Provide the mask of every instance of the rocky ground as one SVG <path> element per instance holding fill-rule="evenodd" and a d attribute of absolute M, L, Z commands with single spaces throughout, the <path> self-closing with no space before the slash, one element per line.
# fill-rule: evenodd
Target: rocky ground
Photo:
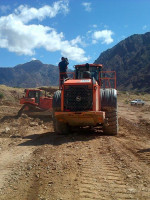
<path fill-rule="evenodd" d="M 118 109 L 119 121 L 119 134 L 116 136 L 106 136 L 101 131 L 82 129 L 78 132 L 67 135 L 57 135 L 53 130 L 51 117 L 30 117 L 24 114 L 18 119 L 16 115 L 20 107 L 18 99 L 22 91 L 20 90 L 14 98 L 12 102 L 4 101 L 0 101 L 0 200 L 10 200 L 8 199 L 18 200 L 91 200 L 95 199 L 100 200 L 123 200 L 127 199 L 138 200 L 150 200 L 150 107 L 149 96 L 143 95 L 146 101 L 146 105 L 142 107 L 130 106 L 128 101 L 134 97 L 127 94 L 123 94 L 119 93 Z"/>

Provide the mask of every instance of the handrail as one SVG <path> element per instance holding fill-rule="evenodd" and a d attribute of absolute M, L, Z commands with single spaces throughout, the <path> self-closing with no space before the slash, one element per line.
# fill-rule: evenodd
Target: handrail
<path fill-rule="evenodd" d="M 104 84 L 105 88 L 112 88 L 116 89 L 116 72 L 114 71 L 103 71 L 99 72 L 99 82 L 102 87 Z M 111 83 L 112 82 L 114 83 L 114 88 Z M 106 76 L 110 76 L 111 77 L 106 77 Z M 113 81 L 111 81 L 112 79 Z"/>

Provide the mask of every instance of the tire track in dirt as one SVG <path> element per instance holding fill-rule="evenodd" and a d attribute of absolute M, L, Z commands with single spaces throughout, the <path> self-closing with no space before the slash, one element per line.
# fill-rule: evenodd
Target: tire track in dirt
<path fill-rule="evenodd" d="M 118 165 L 119 170 L 123 173 L 125 177 L 125 182 L 126 180 L 128 184 L 132 186 L 132 187 L 135 191 L 135 193 L 134 197 L 138 199 L 144 199 L 148 200 L 150 195 L 150 189 L 149 191 L 150 184 L 149 171 L 150 173 L 149 167 L 144 163 L 138 159 L 138 156 L 136 152 L 133 153 L 133 149 L 131 147 L 135 148 L 133 141 L 132 142 L 128 141 L 128 145 L 125 144 L 119 139 L 117 137 L 115 141 L 113 137 L 112 140 L 110 142 L 111 146 L 113 146 L 112 150 L 111 148 L 111 153 L 113 158 Z"/>
<path fill-rule="evenodd" d="M 143 185 L 139 183 L 135 183 L 135 180 L 129 179 L 127 178 L 127 174 L 129 174 L 130 169 L 122 168 L 118 165 L 118 160 L 115 159 L 113 155 L 114 152 L 110 152 L 110 141 L 116 138 L 112 137 L 104 137 L 106 138 L 101 138 L 91 145 L 90 146 L 91 150 L 90 154 L 87 154 L 84 158 L 84 159 L 80 161 L 80 165 L 82 165 L 81 175 L 80 190 L 79 188 L 80 194 L 80 199 L 112 199 L 110 200 L 123 199 L 121 200 L 128 199 L 134 199 L 140 197 L 143 199 L 147 199 L 148 200 L 149 198 L 150 191 L 146 191 L 146 190 L 138 192 L 138 187 L 143 187 Z M 99 146 L 99 150 L 95 150 L 97 146 L 98 144 Z"/>
<path fill-rule="evenodd" d="M 7 150 L 3 151 L 0 155 L 0 186 L 0 191 L 4 188 L 5 188 L 6 181 L 10 179 L 11 174 L 14 169 L 15 166 L 19 165 L 20 162 L 24 162 L 29 158 L 33 148 L 24 148 L 21 150 L 20 148 L 16 147 L 12 147 L 11 150 Z"/>
<path fill-rule="evenodd" d="M 146 127 L 140 124 L 136 124 L 132 122 L 122 118 L 120 124 L 121 125 L 122 125 L 120 133 L 125 131 L 126 129 L 126 133 L 124 138 L 120 138 L 119 141 L 120 142 L 121 142 L 125 149 L 126 149 L 136 156 L 138 160 L 142 162 L 143 165 L 145 162 L 145 167 L 149 169 L 150 161 L 150 134 L 149 129 L 150 131 L 150 126 L 148 123 L 148 127 Z"/>

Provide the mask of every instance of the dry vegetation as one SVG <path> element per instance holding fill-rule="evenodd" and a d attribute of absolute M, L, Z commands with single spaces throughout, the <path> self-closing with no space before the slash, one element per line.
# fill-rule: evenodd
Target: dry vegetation
<path fill-rule="evenodd" d="M 24 89 L 11 88 L 4 86 L 0 86 L 0 93 L 4 94 L 0 104 L 0 196 L 0 200 L 7 200 L 11 199 L 16 200 L 81 200 L 91 199 L 106 200 L 122 200 L 129 199 L 136 200 L 149 200 L 150 194 L 150 102 L 150 94 L 135 94 L 126 92 L 119 92 L 118 98 L 119 132 L 118 136 L 106 136 L 100 131 L 82 129 L 78 132 L 67 135 L 57 135 L 53 130 L 52 122 L 50 118 L 34 118 L 24 115 L 17 119 L 16 114 L 20 107 L 19 103 L 19 99 L 23 94 Z M 129 101 L 138 98 L 146 101 L 146 105 L 142 107 L 130 106 Z"/>

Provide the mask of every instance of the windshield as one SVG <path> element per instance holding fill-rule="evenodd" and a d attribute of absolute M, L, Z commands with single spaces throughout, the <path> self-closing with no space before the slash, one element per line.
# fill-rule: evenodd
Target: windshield
<path fill-rule="evenodd" d="M 100 67 L 92 66 L 90 68 L 90 65 L 88 71 L 86 67 L 87 66 L 82 66 L 84 67 L 80 67 L 76 68 L 76 77 L 77 79 L 81 79 L 84 78 L 84 72 L 89 71 L 90 73 L 90 77 L 93 78 L 94 77 L 98 82 L 98 77 L 99 71 L 102 69 Z"/>

